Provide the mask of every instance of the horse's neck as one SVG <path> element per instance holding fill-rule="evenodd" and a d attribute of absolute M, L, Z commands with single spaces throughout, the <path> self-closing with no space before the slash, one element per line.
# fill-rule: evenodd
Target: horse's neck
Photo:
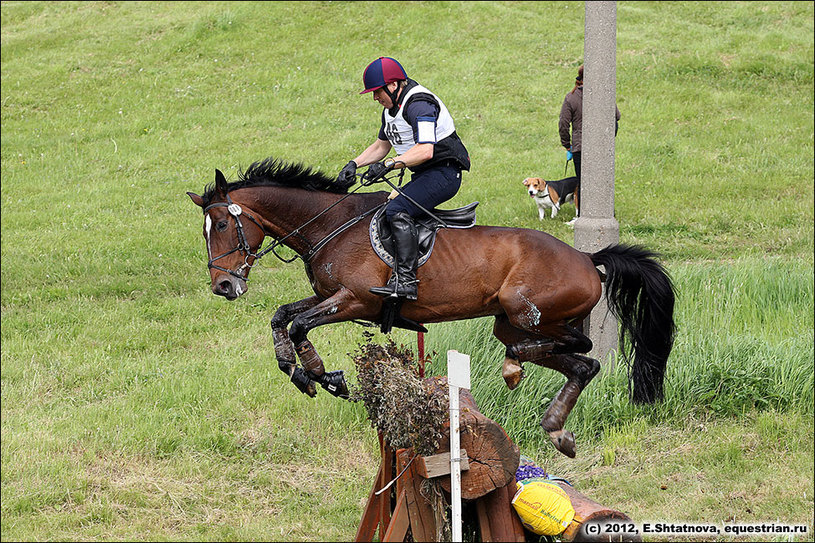
<path fill-rule="evenodd" d="M 268 187 L 258 195 L 253 204 L 268 232 L 278 239 L 288 236 L 283 243 L 300 254 L 309 249 L 333 231 L 351 219 L 384 201 L 372 195 L 347 195 L 283 187 Z M 291 235 L 293 231 L 297 231 L 296 235 Z"/>

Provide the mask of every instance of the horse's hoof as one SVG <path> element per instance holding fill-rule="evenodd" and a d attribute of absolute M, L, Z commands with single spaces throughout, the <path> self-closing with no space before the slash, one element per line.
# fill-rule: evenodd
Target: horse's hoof
<path fill-rule="evenodd" d="M 294 385 L 303 393 L 307 394 L 310 397 L 315 397 L 317 393 L 316 385 L 315 382 L 308 377 L 302 367 L 297 366 L 292 372 L 291 380 Z"/>
<path fill-rule="evenodd" d="M 507 357 L 503 364 L 502 375 L 506 384 L 510 390 L 514 390 L 520 383 L 523 377 L 523 369 L 517 360 Z"/>
<path fill-rule="evenodd" d="M 349 399 L 350 395 L 342 369 L 323 374 L 320 378 L 319 382 L 323 388 L 333 395 L 345 399 Z"/>
<path fill-rule="evenodd" d="M 559 430 L 557 431 L 548 432 L 550 439 L 557 450 L 564 454 L 570 458 L 575 458 L 576 454 L 576 446 L 573 433 L 565 430 Z"/>

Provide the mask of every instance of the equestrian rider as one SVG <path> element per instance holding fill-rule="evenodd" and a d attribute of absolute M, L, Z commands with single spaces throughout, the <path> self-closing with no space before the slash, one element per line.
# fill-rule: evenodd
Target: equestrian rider
<path fill-rule="evenodd" d="M 455 196 L 461 185 L 461 171 L 471 168 L 468 152 L 456 133 L 453 119 L 444 104 L 435 94 L 408 77 L 400 63 L 391 57 L 380 57 L 369 64 L 363 74 L 364 89 L 360 94 L 372 92 L 374 100 L 383 106 L 381 125 L 377 140 L 342 169 L 338 177 L 339 182 L 351 183 L 355 178 L 357 168 L 370 165 L 363 177 L 371 182 L 390 169 L 407 168 L 412 172 L 410 181 L 400 190 L 428 211 Z M 402 194 L 392 195 L 384 212 L 391 230 L 396 252 L 394 272 L 385 286 L 369 289 L 376 295 L 417 300 L 416 270 L 418 255 L 418 236 L 414 219 L 425 212 Z M 392 148 L 398 155 L 384 160 Z"/>

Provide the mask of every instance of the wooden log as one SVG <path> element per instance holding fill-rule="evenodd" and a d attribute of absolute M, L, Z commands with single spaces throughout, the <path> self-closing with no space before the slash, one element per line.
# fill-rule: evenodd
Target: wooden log
<path fill-rule="evenodd" d="M 601 523 L 611 521 L 619 523 L 632 521 L 628 516 L 621 512 L 604 506 L 585 496 L 563 481 L 552 481 L 560 486 L 568 495 L 575 510 L 574 519 L 561 535 L 562 541 L 571 542 L 600 542 L 623 541 L 639 542 L 643 540 L 640 535 L 628 534 L 615 534 L 611 536 L 607 534 L 588 534 L 584 528 L 586 523 Z"/>
<path fill-rule="evenodd" d="M 460 447 L 466 450 L 470 469 L 461 473 L 461 494 L 463 500 L 475 500 L 497 489 L 505 486 L 514 479 L 519 464 L 520 454 L 519 448 L 512 441 L 501 426 L 480 412 L 472 395 L 467 389 L 460 389 Z M 432 377 L 425 380 L 433 394 L 448 394 L 447 377 Z M 443 428 L 444 436 L 437 450 L 437 455 L 450 451 L 449 434 L 449 420 Z M 440 481 L 445 491 L 450 492 L 450 479 L 442 477 Z"/>

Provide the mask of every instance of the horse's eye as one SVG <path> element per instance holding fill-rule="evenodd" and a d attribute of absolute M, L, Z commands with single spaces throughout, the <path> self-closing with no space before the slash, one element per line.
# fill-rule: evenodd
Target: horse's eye
<path fill-rule="evenodd" d="M 225 221 L 219 221 L 216 225 L 216 227 L 217 231 L 222 232 L 226 231 L 227 226 L 227 222 Z"/>

